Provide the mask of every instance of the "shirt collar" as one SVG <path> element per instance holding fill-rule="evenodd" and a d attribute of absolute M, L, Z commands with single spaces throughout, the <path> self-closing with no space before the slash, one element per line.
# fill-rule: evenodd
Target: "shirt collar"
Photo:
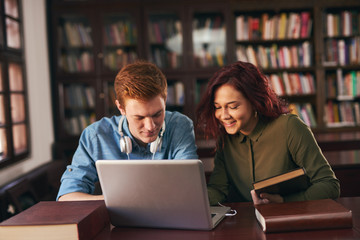
<path fill-rule="evenodd" d="M 265 122 L 260 119 L 259 120 L 253 131 L 248 135 L 245 135 L 239 132 L 240 142 L 245 142 L 246 140 L 246 138 L 250 138 L 253 142 L 257 142 L 266 126 Z"/>

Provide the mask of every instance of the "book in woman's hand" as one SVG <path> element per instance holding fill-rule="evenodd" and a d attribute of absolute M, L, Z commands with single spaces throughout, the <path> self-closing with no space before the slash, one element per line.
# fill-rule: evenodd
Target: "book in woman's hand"
<path fill-rule="evenodd" d="M 254 189 L 258 196 L 262 193 L 277 194 L 283 196 L 306 190 L 310 185 L 309 177 L 307 176 L 304 168 L 297 168 L 297 169 L 289 171 L 285 173 L 268 178 L 253 183 Z"/>

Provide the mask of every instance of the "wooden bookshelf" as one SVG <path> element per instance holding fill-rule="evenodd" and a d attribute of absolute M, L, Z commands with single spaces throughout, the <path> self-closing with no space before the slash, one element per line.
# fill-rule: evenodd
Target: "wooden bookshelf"
<path fill-rule="evenodd" d="M 278 95 L 288 100 L 291 105 L 290 109 L 302 119 L 306 123 L 313 128 L 317 128 L 317 121 L 315 113 L 317 88 L 314 65 L 314 33 L 313 29 L 314 13 L 312 9 L 302 5 L 302 8 L 283 9 L 277 10 L 255 9 L 250 11 L 241 9 L 235 12 L 235 31 L 236 60 L 247 61 L 252 63 L 262 69 L 264 73 L 268 76 L 271 86 Z"/>
<path fill-rule="evenodd" d="M 350 33 L 328 36 L 327 14 L 343 16 L 360 8 L 360 2 L 355 0 L 347 0 L 339 2 L 335 0 L 273 1 L 259 0 L 250 2 L 243 0 L 208 1 L 202 0 L 174 2 L 159 0 L 149 2 L 144 0 L 99 2 L 94 0 L 82 1 L 72 1 L 48 0 L 49 31 L 55 126 L 56 148 L 61 150 L 63 144 L 67 150 L 71 141 L 75 149 L 79 135 L 67 129 L 65 122 L 75 116 L 89 116 L 87 124 L 104 116 L 110 116 L 118 113 L 113 103 L 114 99 L 112 84 L 118 70 L 125 64 L 140 59 L 150 60 L 157 64 L 167 76 L 169 85 L 169 96 L 167 109 L 179 111 L 195 120 L 195 109 L 208 80 L 220 67 L 237 60 L 244 60 L 252 62 L 259 66 L 268 77 L 275 91 L 282 97 L 289 101 L 302 119 L 311 126 L 315 134 L 360 131 L 360 126 L 355 114 L 342 124 L 329 124 L 328 111 L 329 104 L 338 104 L 342 112 L 356 112 L 359 104 L 358 93 L 350 98 L 339 97 L 336 77 L 341 75 L 345 80 L 347 75 L 356 76 L 355 84 L 359 78 L 360 64 L 356 62 L 360 56 L 350 58 L 355 60 L 342 60 L 334 65 L 328 50 L 328 45 L 358 46 L 360 23 L 354 20 Z M 93 89 L 95 106 L 85 106 L 77 108 L 66 106 L 66 91 L 72 84 L 85 89 Z M 66 34 L 66 29 L 71 27 L 78 29 Z M 282 21 L 289 22 L 292 27 L 286 27 Z M 75 67 L 70 67 L 69 62 L 76 62 Z M 72 37 L 69 41 L 68 35 L 81 35 Z M 80 126 L 80 132 L 86 124 Z"/>
<path fill-rule="evenodd" d="M 345 6 L 340 8 L 328 7 L 324 9 L 323 16 L 325 24 L 323 39 L 324 39 L 324 46 L 323 63 L 325 70 L 326 97 L 325 114 L 326 117 L 325 122 L 326 126 L 330 128 L 343 127 L 352 127 L 360 125 L 360 60 L 360 10 L 351 8 Z"/>

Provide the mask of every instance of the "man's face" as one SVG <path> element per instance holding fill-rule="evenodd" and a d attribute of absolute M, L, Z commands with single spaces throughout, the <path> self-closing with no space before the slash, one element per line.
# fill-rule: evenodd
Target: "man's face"
<path fill-rule="evenodd" d="M 161 129 L 165 116 L 165 100 L 159 95 L 148 101 L 142 101 L 130 98 L 125 99 L 125 106 L 121 106 L 117 100 L 116 104 L 122 115 L 126 115 L 130 131 L 132 135 L 135 139 L 141 146 L 145 146 L 149 143 L 155 141 Z"/>

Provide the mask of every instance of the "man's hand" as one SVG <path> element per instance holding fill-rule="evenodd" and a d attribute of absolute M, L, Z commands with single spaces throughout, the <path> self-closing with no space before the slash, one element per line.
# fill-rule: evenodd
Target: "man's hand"
<path fill-rule="evenodd" d="M 255 190 L 251 190 L 251 194 L 253 201 L 254 205 L 266 204 L 271 203 L 280 203 L 284 202 L 283 196 L 282 198 L 279 194 L 274 194 L 262 193 L 261 192 L 260 197 L 256 194 Z"/>

